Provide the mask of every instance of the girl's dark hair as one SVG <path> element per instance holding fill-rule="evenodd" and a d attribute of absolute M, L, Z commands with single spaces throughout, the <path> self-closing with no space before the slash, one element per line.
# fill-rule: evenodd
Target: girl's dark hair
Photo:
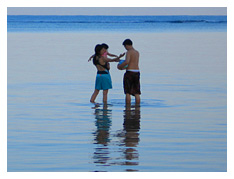
<path fill-rule="evenodd" d="M 93 59 L 93 64 L 96 65 L 98 64 L 98 58 L 100 55 L 100 51 L 102 50 L 103 46 L 103 45 L 98 44 L 95 46 L 95 50 L 94 48 L 95 53 Z"/>
<path fill-rule="evenodd" d="M 108 49 L 110 47 L 106 44 L 105 43 L 101 44 L 105 49 Z"/>

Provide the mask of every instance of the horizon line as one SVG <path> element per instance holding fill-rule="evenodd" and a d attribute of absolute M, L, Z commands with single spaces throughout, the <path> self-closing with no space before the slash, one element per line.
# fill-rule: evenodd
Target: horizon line
<path fill-rule="evenodd" d="M 29 14 L 7 14 L 7 16 L 228 16 L 226 15 L 208 15 L 210 14 L 204 15 L 187 15 L 183 14 L 179 15 L 66 15 L 68 14 L 64 15 L 60 15 L 56 14 L 58 15 L 54 14 L 55 15 L 51 14 L 39 14 L 37 15 L 33 14 L 35 15 Z"/>

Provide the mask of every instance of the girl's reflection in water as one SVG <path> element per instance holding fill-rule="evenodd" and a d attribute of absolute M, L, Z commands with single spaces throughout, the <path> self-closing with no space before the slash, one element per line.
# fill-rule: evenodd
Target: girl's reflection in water
<path fill-rule="evenodd" d="M 140 120 L 141 117 L 140 112 L 140 106 L 134 105 L 135 106 L 128 105 L 123 112 L 124 121 L 123 124 L 123 130 L 116 132 L 118 133 L 110 136 L 110 128 L 112 124 L 111 121 L 112 110 L 108 109 L 108 105 L 104 104 L 103 106 L 95 106 L 95 120 L 96 118 L 95 124 L 97 128 L 94 133 L 94 138 L 95 150 L 93 158 L 97 166 L 110 166 L 117 165 L 128 166 L 127 171 L 138 171 L 135 169 L 130 169 L 129 167 L 138 165 L 139 154 L 137 149 L 140 139 L 139 140 Z M 121 148 L 116 148 L 116 145 L 120 147 Z M 116 154 L 119 154 L 117 158 Z"/>
<path fill-rule="evenodd" d="M 93 133 L 95 137 L 94 142 L 94 144 L 98 144 L 96 148 L 95 147 L 94 158 L 94 163 L 100 164 L 103 165 L 107 164 L 108 159 L 109 159 L 108 155 L 109 155 L 108 143 L 110 142 L 109 136 L 109 132 L 111 124 L 111 118 L 112 110 L 108 110 L 108 106 L 107 104 L 103 104 L 103 108 L 101 109 L 98 108 L 98 106 L 96 106 L 95 113 L 95 120 L 96 118 L 95 124 L 97 128 L 97 130 Z"/>

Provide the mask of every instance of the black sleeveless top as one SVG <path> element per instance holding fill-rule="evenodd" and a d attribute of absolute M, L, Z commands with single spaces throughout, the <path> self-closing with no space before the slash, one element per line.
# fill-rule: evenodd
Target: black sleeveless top
<path fill-rule="evenodd" d="M 107 62 L 103 65 L 100 64 L 99 59 L 96 55 L 95 57 L 94 55 L 93 59 L 93 63 L 95 66 L 98 65 L 102 66 L 104 68 L 109 71 L 108 67 L 106 66 L 108 65 Z M 97 57 L 98 59 L 96 59 Z"/>

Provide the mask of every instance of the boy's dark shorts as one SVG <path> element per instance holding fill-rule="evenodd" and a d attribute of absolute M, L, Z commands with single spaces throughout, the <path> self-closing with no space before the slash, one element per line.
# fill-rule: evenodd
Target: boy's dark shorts
<path fill-rule="evenodd" d="M 126 71 L 126 73 L 124 75 L 124 93 L 127 94 L 127 93 L 132 95 L 135 96 L 135 94 L 141 94 L 140 87 L 140 72 L 136 72 Z"/>

